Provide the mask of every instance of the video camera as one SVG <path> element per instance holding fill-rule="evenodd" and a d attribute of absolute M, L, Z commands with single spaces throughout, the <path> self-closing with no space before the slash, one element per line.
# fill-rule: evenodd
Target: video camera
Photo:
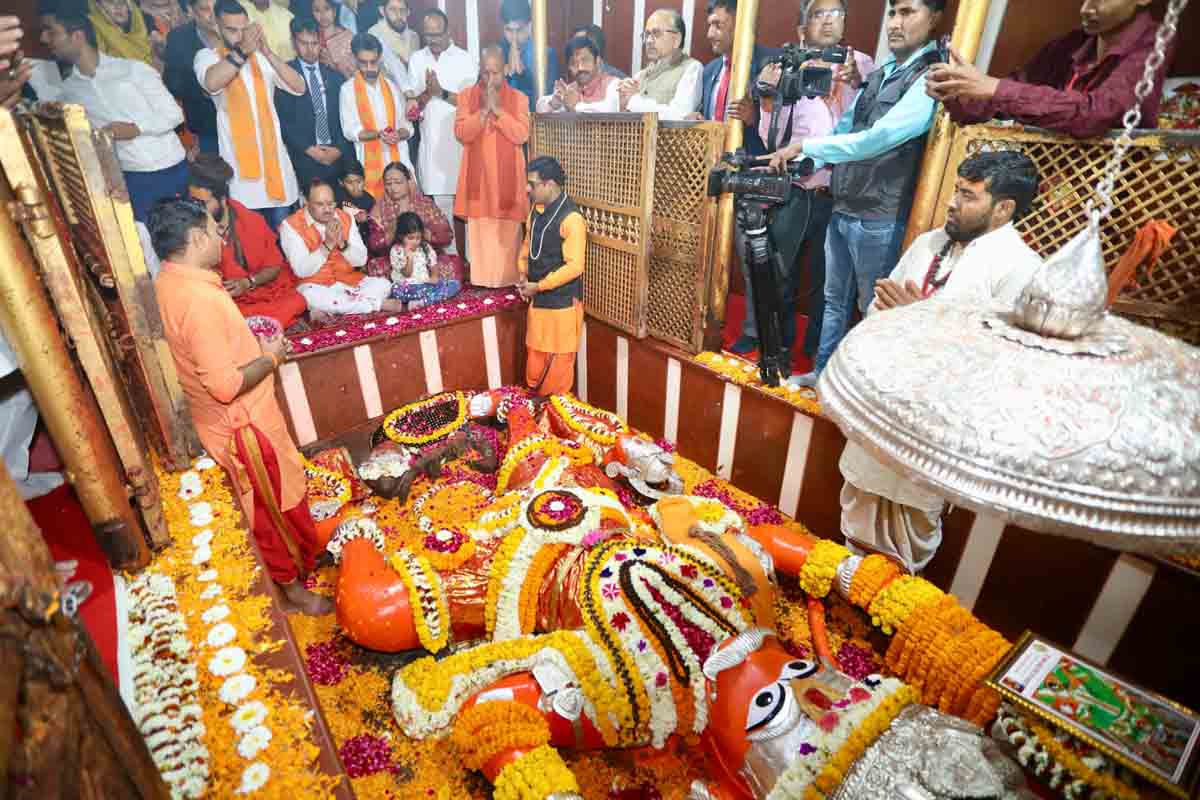
<path fill-rule="evenodd" d="M 768 65 L 782 65 L 782 73 L 778 85 L 773 87 L 760 81 L 758 87 L 760 94 L 774 97 L 783 104 L 793 103 L 804 98 L 826 97 L 832 92 L 833 70 L 828 66 L 805 65 L 811 61 L 820 61 L 830 64 L 846 64 L 848 49 L 840 46 L 821 48 L 809 48 L 794 44 L 784 45 L 781 54 L 769 60 Z"/>
<path fill-rule="evenodd" d="M 764 166 L 743 150 L 724 154 L 720 164 L 710 172 L 708 180 L 708 196 L 716 197 L 727 192 L 738 195 L 749 201 L 771 205 L 784 205 L 790 197 L 794 180 L 812 172 L 812 161 L 808 159 L 790 162 L 786 174 L 779 175 L 753 168 Z"/>

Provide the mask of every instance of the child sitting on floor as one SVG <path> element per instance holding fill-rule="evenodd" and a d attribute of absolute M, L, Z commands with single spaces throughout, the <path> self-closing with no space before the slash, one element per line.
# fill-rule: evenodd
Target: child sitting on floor
<path fill-rule="evenodd" d="M 419 215 L 413 212 L 405 212 L 397 218 L 395 237 L 390 252 L 392 291 L 391 298 L 407 302 L 410 310 L 446 300 L 458 294 L 461 289 L 461 282 L 455 279 L 434 280 L 434 275 L 439 255 L 426 240 L 426 229 Z"/>

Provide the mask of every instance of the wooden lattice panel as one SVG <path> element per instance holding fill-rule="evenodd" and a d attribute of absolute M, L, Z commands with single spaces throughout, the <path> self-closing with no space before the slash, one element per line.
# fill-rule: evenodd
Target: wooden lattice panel
<path fill-rule="evenodd" d="M 71 320 L 84 329 L 69 331 L 74 339 L 87 335 L 106 341 L 109 354 L 118 362 L 124 385 L 111 390 L 128 392 L 149 439 L 166 465 L 183 467 L 200 448 L 164 334 L 155 296 L 119 165 L 107 134 L 93 130 L 81 106 L 53 104 L 41 104 L 34 113 L 22 114 L 20 128 L 35 146 L 41 171 L 49 176 L 52 192 L 69 231 L 74 258 L 47 260 L 44 269 L 63 271 L 62 287 L 75 286 L 79 304 L 90 304 L 85 322 L 82 312 Z M 96 387 L 102 370 L 94 364 L 88 375 L 96 392 L 109 390 Z M 60 315 L 64 316 L 64 296 L 55 295 Z"/>
<path fill-rule="evenodd" d="M 1148 274 L 1139 274 L 1137 285 L 1125 288 L 1113 309 L 1140 322 L 1158 327 L 1200 343 L 1200 184 L 1200 135 L 1144 131 L 1137 134 L 1114 189 L 1115 211 L 1101 224 L 1106 267 L 1111 272 L 1142 226 L 1153 220 L 1167 221 L 1178 230 L 1159 264 Z M 1093 199 L 1113 147 L 1112 137 L 1082 141 L 1037 130 L 1000 126 L 971 126 L 958 130 L 934 225 L 942 225 L 957 166 L 967 156 L 984 150 L 1015 149 L 1027 153 L 1039 168 L 1042 190 L 1032 210 L 1017 226 L 1029 244 L 1044 257 L 1054 254 L 1085 224 L 1087 203 Z"/>
<path fill-rule="evenodd" d="M 587 221 L 589 233 L 588 257 L 584 282 L 584 304 L 588 313 L 637 337 L 645 337 L 650 243 L 650 211 L 654 188 L 656 124 L 654 115 L 553 114 L 535 116 L 531 141 L 531 158 L 546 154 L 559 160 L 568 176 L 568 191 Z"/>
<path fill-rule="evenodd" d="M 693 352 L 701 351 L 716 218 L 716 202 L 707 197 L 707 177 L 721 155 L 724 127 L 716 123 L 662 123 L 658 130 L 652 221 L 652 247 L 649 265 L 648 323 L 650 335 Z"/>

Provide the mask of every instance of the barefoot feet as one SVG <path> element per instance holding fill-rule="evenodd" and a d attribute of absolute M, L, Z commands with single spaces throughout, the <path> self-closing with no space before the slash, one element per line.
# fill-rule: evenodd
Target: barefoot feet
<path fill-rule="evenodd" d="M 314 593 L 305 588 L 302 582 L 297 580 L 284 584 L 278 584 L 284 596 L 285 600 L 301 613 L 311 616 L 319 616 L 331 613 L 334 609 L 332 601 L 328 598 Z"/>

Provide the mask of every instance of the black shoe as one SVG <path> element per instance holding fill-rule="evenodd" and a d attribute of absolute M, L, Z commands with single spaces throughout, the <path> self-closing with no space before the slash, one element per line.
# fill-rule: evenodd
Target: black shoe
<path fill-rule="evenodd" d="M 728 348 L 729 352 L 739 355 L 748 355 L 758 349 L 758 343 L 756 339 L 745 335 L 742 335 Z"/>

